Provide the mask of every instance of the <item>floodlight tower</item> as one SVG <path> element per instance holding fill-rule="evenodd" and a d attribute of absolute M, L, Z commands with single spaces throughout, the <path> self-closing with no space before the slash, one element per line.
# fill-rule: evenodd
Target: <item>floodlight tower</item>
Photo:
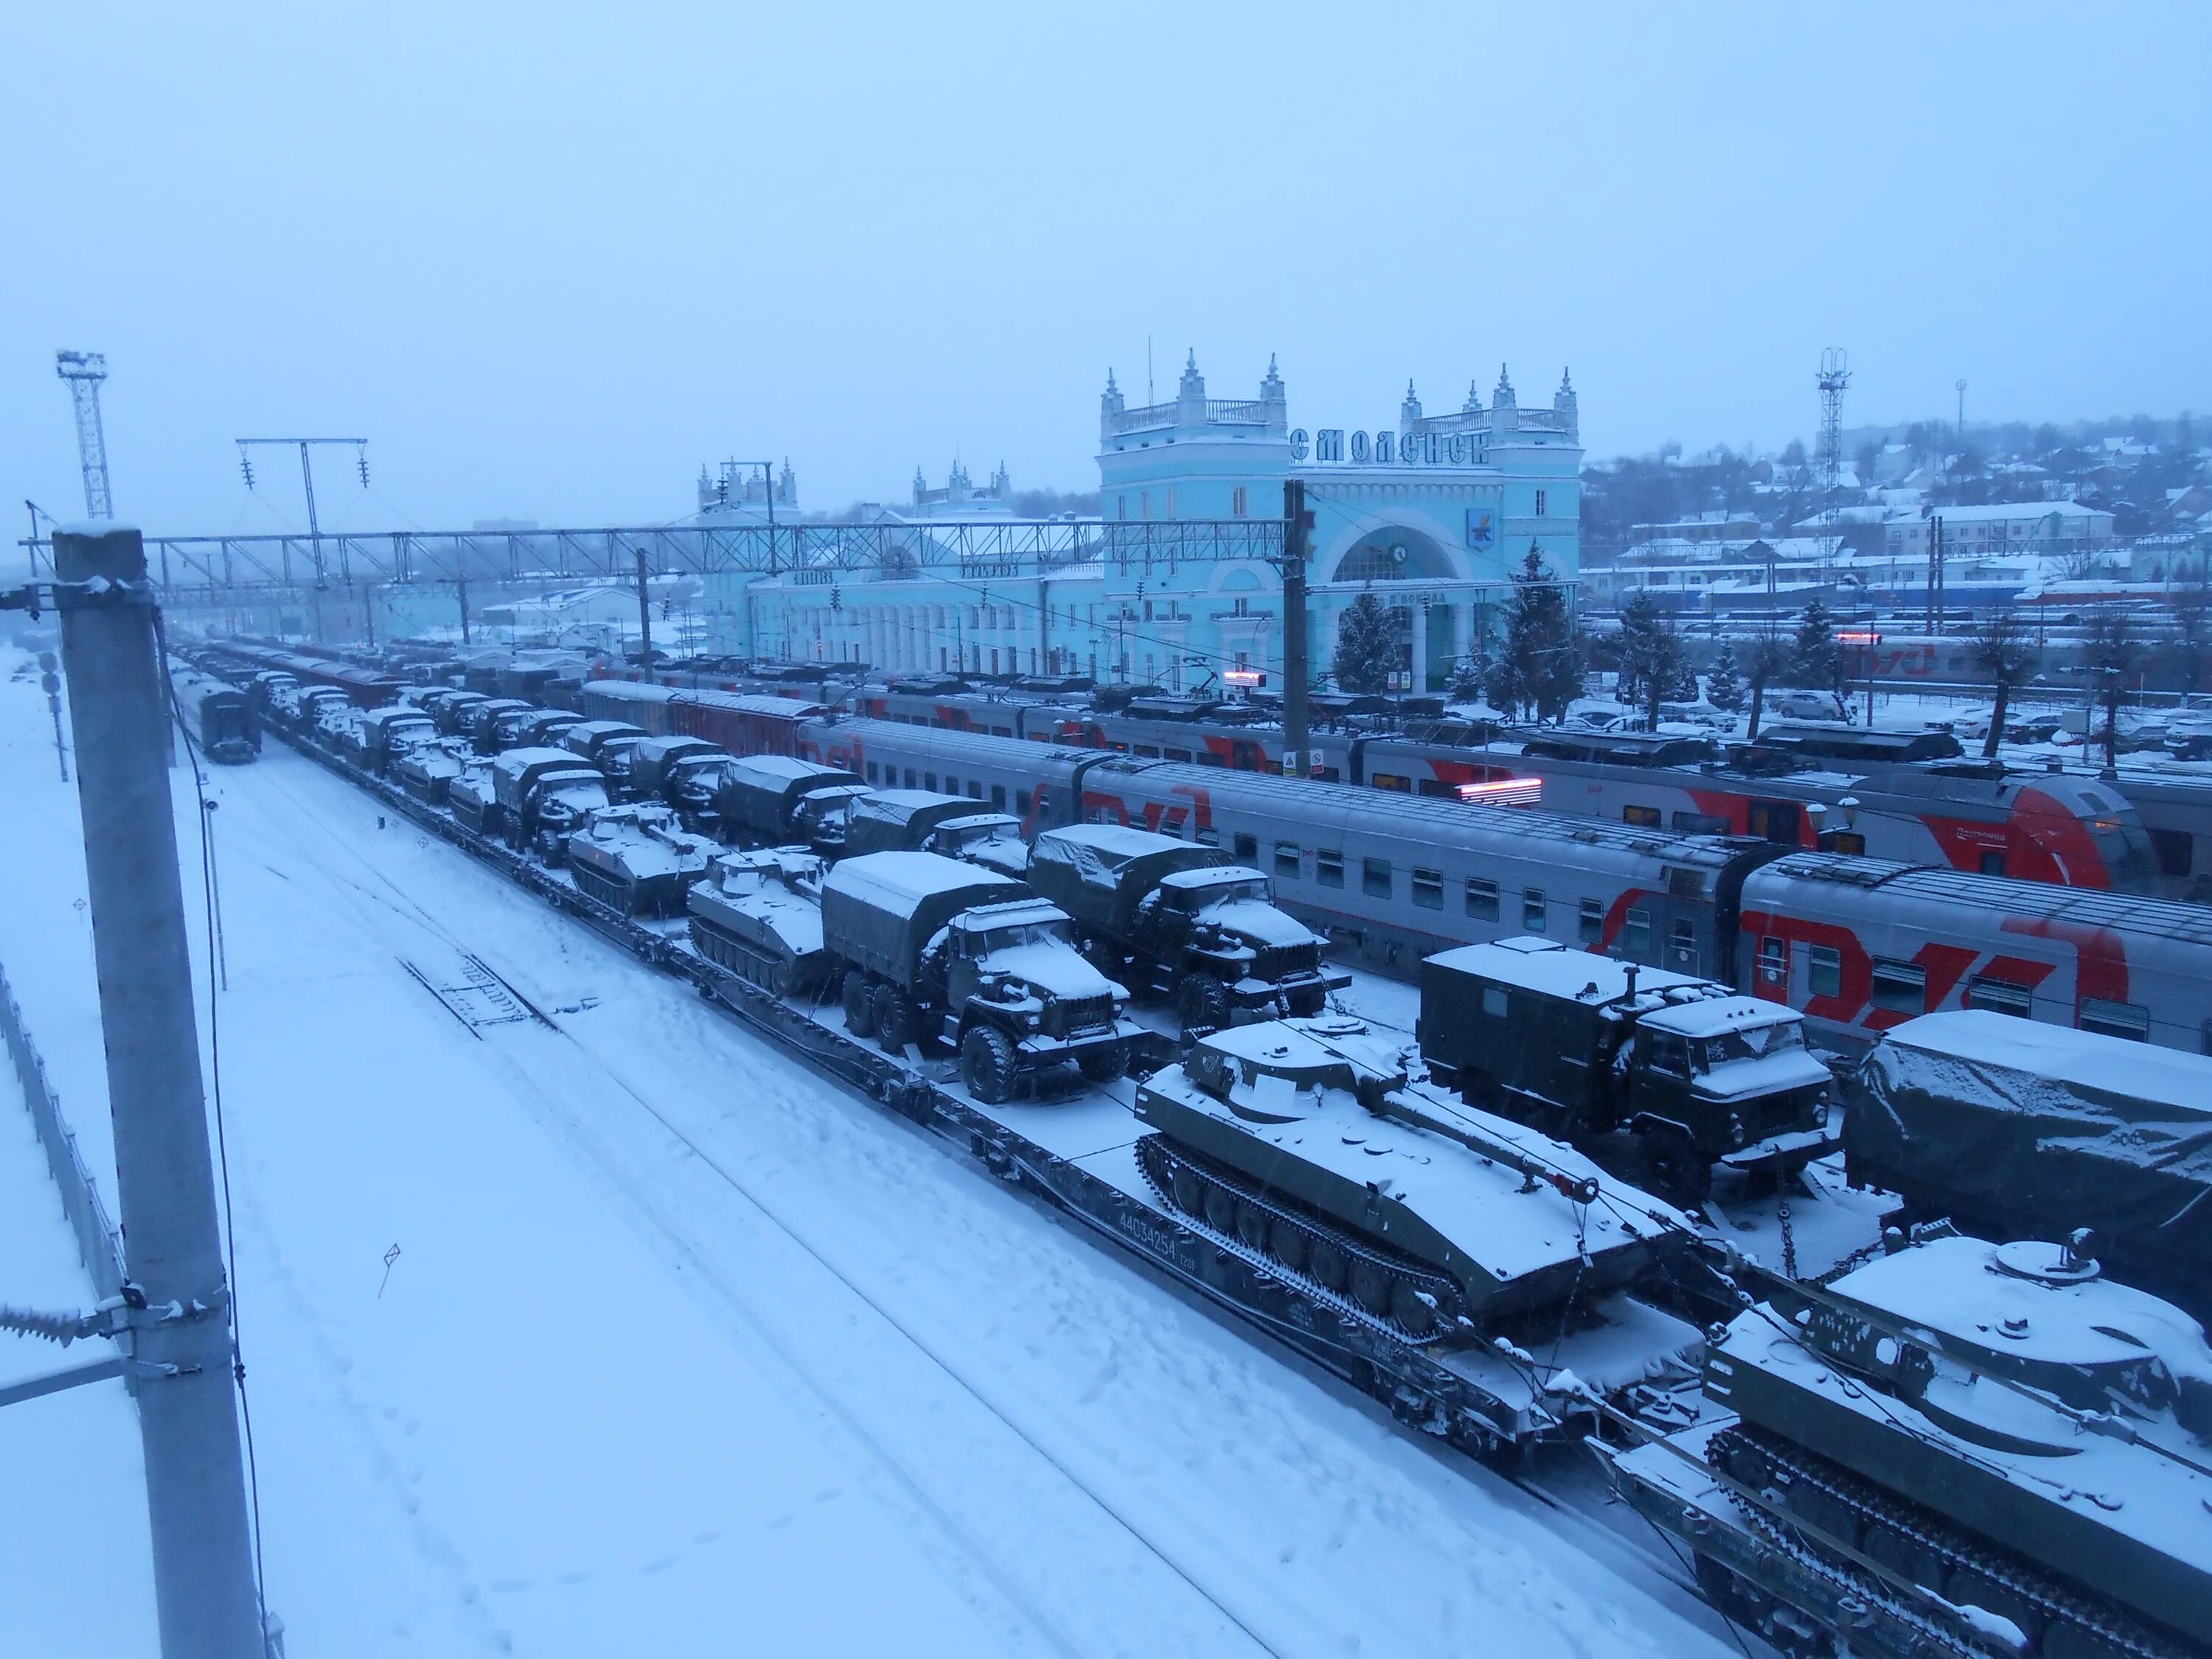
<path fill-rule="evenodd" d="M 1825 492 L 1831 495 L 1838 488 L 1842 446 L 1842 409 L 1844 395 L 1850 379 L 1847 354 L 1842 348 L 1830 347 L 1823 352 L 1815 381 L 1821 398 L 1822 415 L 1817 458 Z"/>
<path fill-rule="evenodd" d="M 73 401 L 88 520 L 112 520 L 112 515 L 98 387 L 106 376 L 104 354 L 61 350 L 57 352 L 57 373 L 70 386 Z"/>

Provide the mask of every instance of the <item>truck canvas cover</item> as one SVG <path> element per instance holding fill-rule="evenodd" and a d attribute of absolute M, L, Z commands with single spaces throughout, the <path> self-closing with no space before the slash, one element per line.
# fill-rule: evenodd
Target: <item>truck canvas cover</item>
<path fill-rule="evenodd" d="M 881 790 L 855 799 L 848 824 L 846 847 L 848 856 L 884 851 L 915 849 L 929 833 L 946 820 L 975 814 L 979 803 L 968 798 L 921 790 Z"/>
<path fill-rule="evenodd" d="M 858 785 L 860 781 L 848 770 L 784 756 L 763 755 L 732 761 L 724 769 L 722 783 L 715 796 L 715 809 L 727 824 L 756 835 L 773 838 L 789 833 L 792 811 L 805 795 L 833 787 Z"/>
<path fill-rule="evenodd" d="M 911 981 L 915 964 L 929 939 L 957 914 L 982 905 L 1004 903 L 1030 896 L 1023 884 L 976 866 L 923 852 L 892 851 L 844 859 L 832 867 L 822 884 L 822 910 L 825 939 L 836 953 L 904 984 Z"/>
<path fill-rule="evenodd" d="M 1232 864 L 1231 855 L 1222 849 L 1118 824 L 1074 825 L 1039 836 L 1031 850 L 1028 877 L 1033 888 L 1078 920 L 1117 937 L 1133 932 L 1136 906 L 1167 877 L 1178 872 Z"/>
<path fill-rule="evenodd" d="M 2079 1226 L 2096 1230 L 2097 1252 L 2116 1275 L 2177 1300 L 2201 1319 L 2212 1310 L 2212 1059 L 1979 1010 L 1923 1015 L 1887 1032 L 1849 1086 L 1844 1139 L 1850 1178 L 1899 1190 L 1918 1207 L 2012 1237 L 2063 1237 Z"/>
<path fill-rule="evenodd" d="M 525 793 L 541 778 L 554 771 L 583 771 L 587 769 L 577 754 L 568 750 L 548 747 L 510 750 L 493 761 L 490 767 L 496 798 L 501 805 L 513 809 L 519 808 Z"/>

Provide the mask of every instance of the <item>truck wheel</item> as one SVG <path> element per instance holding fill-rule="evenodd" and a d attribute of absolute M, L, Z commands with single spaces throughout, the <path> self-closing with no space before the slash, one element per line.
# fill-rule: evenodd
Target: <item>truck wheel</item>
<path fill-rule="evenodd" d="M 858 1036 L 866 1036 L 871 1033 L 874 1024 L 872 992 L 864 970 L 855 968 L 846 973 L 842 987 L 842 1001 L 847 1030 Z"/>
<path fill-rule="evenodd" d="M 916 1022 L 914 1003 L 902 987 L 888 981 L 877 988 L 873 1002 L 874 1025 L 878 1041 L 888 1052 L 902 1053 L 908 1042 L 915 1040 Z"/>
<path fill-rule="evenodd" d="M 1177 1007 L 1181 1021 L 1186 1030 L 1197 1026 L 1224 1027 L 1229 1024 L 1230 1003 L 1228 987 L 1221 981 L 1206 974 L 1191 974 L 1182 980 L 1177 991 Z"/>
<path fill-rule="evenodd" d="M 1124 1042 L 1116 1042 L 1085 1050 L 1078 1058 L 1077 1064 L 1081 1074 L 1091 1083 L 1103 1085 L 1121 1077 L 1127 1071 L 1129 1061 L 1128 1046 Z"/>
<path fill-rule="evenodd" d="M 1307 987 L 1287 993 L 1286 1004 L 1290 1016 L 1296 1018 L 1310 1018 L 1322 1013 L 1327 1005 L 1327 994 L 1324 988 L 1318 987 Z"/>
<path fill-rule="evenodd" d="M 1656 1195 L 1680 1209 L 1695 1210 L 1710 1194 L 1712 1181 L 1711 1161 L 1699 1153 L 1688 1137 L 1675 1130 L 1656 1129 L 1644 1134 L 1641 1148 L 1644 1184 Z"/>
<path fill-rule="evenodd" d="M 963 1083 L 977 1099 L 989 1105 L 1002 1103 L 1012 1094 L 1015 1073 L 1013 1045 L 1005 1034 L 992 1025 L 981 1024 L 972 1027 L 962 1042 L 961 1068 Z"/>

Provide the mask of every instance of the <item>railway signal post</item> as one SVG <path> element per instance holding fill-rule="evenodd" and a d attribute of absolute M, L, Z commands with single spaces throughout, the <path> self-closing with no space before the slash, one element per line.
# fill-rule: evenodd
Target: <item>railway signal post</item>
<path fill-rule="evenodd" d="M 265 1652 L 251 1551 L 236 1401 L 228 1291 L 217 1217 L 167 767 L 169 706 L 141 535 L 136 529 L 104 523 L 57 532 L 52 543 L 64 668 L 69 683 L 122 1227 L 127 1247 L 127 1324 L 143 1449 L 158 1623 L 164 1659 L 244 1659 Z"/>

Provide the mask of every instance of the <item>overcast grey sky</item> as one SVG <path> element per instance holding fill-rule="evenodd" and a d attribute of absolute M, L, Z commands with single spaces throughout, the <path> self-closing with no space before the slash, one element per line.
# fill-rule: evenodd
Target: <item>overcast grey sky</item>
<path fill-rule="evenodd" d="M 173 534 L 302 523 L 295 473 L 267 457 L 260 501 L 238 482 L 234 436 L 307 431 L 369 437 L 376 494 L 365 498 L 335 458 L 320 491 L 326 526 L 447 526 L 501 514 L 574 524 L 653 522 L 683 514 L 702 459 L 789 455 L 809 508 L 902 495 L 917 461 L 938 481 L 956 449 L 980 471 L 1004 459 L 1018 484 L 1094 488 L 1097 397 L 1109 364 L 1136 401 L 1150 333 L 1164 388 L 1193 345 L 1215 396 L 1247 394 L 1278 352 L 1295 422 L 1388 425 L 1409 375 L 1434 409 L 1510 364 L 1522 399 L 1546 398 L 1571 362 L 1593 454 L 1809 434 L 1820 348 L 1852 352 L 1851 421 L 1948 413 L 1963 375 L 1970 416 L 2062 417 L 2211 407 L 2205 273 L 2212 216 L 2211 6 L 1856 5 L 1847 8 L 1584 5 L 614 6 L 442 0 L 434 4 L 9 5 L 1 21 L 0 489 L 74 517 L 82 507 L 57 346 L 106 351 L 107 429 L 118 514 Z"/>

